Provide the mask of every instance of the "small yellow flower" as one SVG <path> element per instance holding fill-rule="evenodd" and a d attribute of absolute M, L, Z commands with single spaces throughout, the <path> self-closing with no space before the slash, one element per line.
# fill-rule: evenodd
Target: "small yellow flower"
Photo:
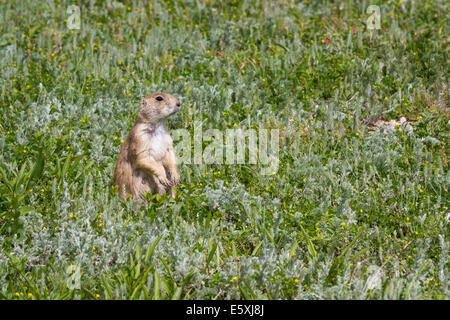
<path fill-rule="evenodd" d="M 103 227 L 103 223 L 99 223 L 98 225 L 101 229 Z"/>
<path fill-rule="evenodd" d="M 33 296 L 31 292 L 29 294 L 28 292 L 28 297 L 32 297 Z"/>
<path fill-rule="evenodd" d="M 295 283 L 298 283 L 299 281 L 296 277 L 294 280 Z"/>
<path fill-rule="evenodd" d="M 100 298 L 100 294 L 96 294 L 96 297 L 97 299 Z"/>

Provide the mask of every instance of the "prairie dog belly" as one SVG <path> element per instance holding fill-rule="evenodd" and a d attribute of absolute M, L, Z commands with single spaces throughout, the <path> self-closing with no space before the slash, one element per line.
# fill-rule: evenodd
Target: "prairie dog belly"
<path fill-rule="evenodd" d="M 160 163 L 164 163 L 165 160 L 173 142 L 165 125 L 161 125 L 151 130 L 147 128 L 141 131 L 141 137 L 143 142 L 142 146 L 145 152 L 149 154 L 154 160 Z M 150 190 L 152 194 L 154 193 L 160 193 L 161 189 L 157 177 L 143 170 L 136 169 L 133 173 L 134 194 L 147 194 Z"/>
<path fill-rule="evenodd" d="M 146 148 L 152 157 L 157 161 L 161 161 L 166 157 L 170 147 L 171 147 L 173 142 L 166 127 L 165 126 L 161 126 L 156 128 L 152 134 L 148 134 L 146 141 Z"/>

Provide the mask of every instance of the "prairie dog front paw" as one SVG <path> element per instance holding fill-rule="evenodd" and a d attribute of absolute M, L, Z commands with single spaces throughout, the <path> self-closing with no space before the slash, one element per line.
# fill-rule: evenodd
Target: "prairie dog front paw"
<path fill-rule="evenodd" d="M 171 172 L 170 173 L 170 178 L 171 186 L 177 186 L 179 181 L 179 176 L 177 172 L 175 171 Z"/>
<path fill-rule="evenodd" d="M 167 187 L 171 186 L 171 181 L 164 176 L 157 176 L 157 179 L 159 183 L 160 184 L 165 187 Z"/>

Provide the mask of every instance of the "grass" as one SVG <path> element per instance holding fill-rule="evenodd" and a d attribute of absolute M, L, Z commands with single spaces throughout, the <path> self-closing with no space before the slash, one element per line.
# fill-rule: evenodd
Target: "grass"
<path fill-rule="evenodd" d="M 123 1 L 123 7 L 117 1 L 0 1 L 0 299 L 448 299 L 449 136 L 448 89 L 448 2 L 440 1 L 298 1 Z M 169 92 L 183 100 L 180 112 L 168 121 L 170 130 L 185 128 L 193 134 L 195 121 L 201 118 L 204 132 L 210 128 L 271 128 L 280 130 L 279 167 L 275 175 L 263 175 L 258 165 L 178 165 L 181 181 L 175 201 L 166 198 L 133 211 L 133 203 L 119 200 L 112 185 L 113 168 L 121 145 L 135 119 L 139 99 L 155 91 Z M 376 120 L 397 120 L 404 116 L 413 128 L 412 134 L 402 125 L 386 133 L 373 129 Z M 372 3 L 380 6 L 381 30 L 366 29 L 366 7 Z M 78 4 L 81 11 L 81 29 L 68 30 L 68 5 Z"/>

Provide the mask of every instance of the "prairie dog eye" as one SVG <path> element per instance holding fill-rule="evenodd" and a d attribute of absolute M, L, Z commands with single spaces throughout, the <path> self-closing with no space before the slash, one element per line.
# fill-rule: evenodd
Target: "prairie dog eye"
<path fill-rule="evenodd" d="M 158 96 L 157 95 L 156 100 L 160 101 L 164 100 L 162 96 Z"/>

